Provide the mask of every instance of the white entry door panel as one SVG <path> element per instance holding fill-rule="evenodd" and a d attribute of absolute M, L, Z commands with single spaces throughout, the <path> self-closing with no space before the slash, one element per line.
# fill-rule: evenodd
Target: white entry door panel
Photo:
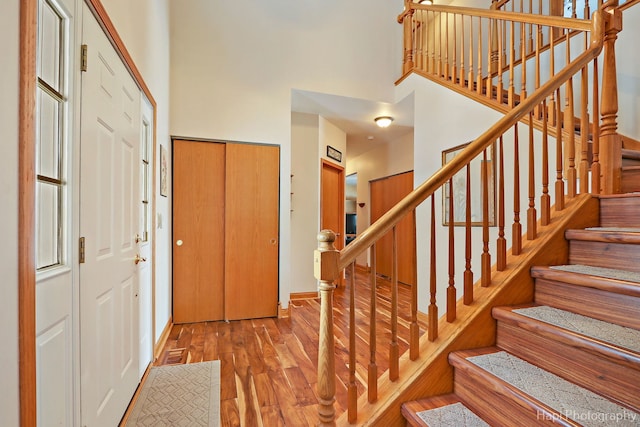
<path fill-rule="evenodd" d="M 84 237 L 85 261 L 80 264 L 81 414 L 83 426 L 117 426 L 138 384 L 139 376 L 138 265 L 134 262 L 138 251 L 135 235 L 139 232 L 140 92 L 98 24 L 85 6 L 82 43 L 88 46 L 87 71 L 82 73 L 80 236 Z"/>
<path fill-rule="evenodd" d="M 136 201 L 140 209 L 140 220 L 138 246 L 140 257 L 143 261 L 139 262 L 138 278 L 139 288 L 138 296 L 139 306 L 139 338 L 140 342 L 139 363 L 139 377 L 140 379 L 153 359 L 153 311 L 152 307 L 153 303 L 152 274 L 153 264 L 152 248 L 153 242 L 152 218 L 153 168 L 154 115 L 152 106 L 145 95 L 141 93 L 141 109 L 140 158 L 139 162 L 140 170 L 140 198 Z"/>

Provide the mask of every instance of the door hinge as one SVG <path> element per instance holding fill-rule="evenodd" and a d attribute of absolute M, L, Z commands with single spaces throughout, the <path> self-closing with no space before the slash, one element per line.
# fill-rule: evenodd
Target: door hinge
<path fill-rule="evenodd" d="M 79 263 L 85 263 L 85 237 L 81 237 L 79 240 Z"/>
<path fill-rule="evenodd" d="M 88 46 L 84 43 L 81 47 L 81 71 L 85 72 L 86 70 L 87 72 L 87 62 L 88 50 Z"/>

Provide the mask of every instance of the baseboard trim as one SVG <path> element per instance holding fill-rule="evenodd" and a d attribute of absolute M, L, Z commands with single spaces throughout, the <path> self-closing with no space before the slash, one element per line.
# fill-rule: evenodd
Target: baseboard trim
<path fill-rule="evenodd" d="M 290 296 L 290 300 L 292 301 L 296 300 L 315 299 L 319 297 L 318 291 L 314 291 L 316 292 L 309 292 L 291 293 Z"/>
<path fill-rule="evenodd" d="M 173 326 L 172 316 L 170 316 L 157 342 L 154 347 L 154 359 L 153 363 L 155 364 L 161 356 L 161 353 L 168 339 L 168 337 Z"/>
<path fill-rule="evenodd" d="M 277 312 L 277 317 L 281 319 L 288 318 L 290 317 L 290 303 L 287 308 L 283 308 L 280 302 L 278 303 Z"/>

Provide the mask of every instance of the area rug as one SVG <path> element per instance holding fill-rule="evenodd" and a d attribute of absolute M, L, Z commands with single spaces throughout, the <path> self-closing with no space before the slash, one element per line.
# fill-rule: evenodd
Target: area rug
<path fill-rule="evenodd" d="M 159 426 L 195 426 L 218 427 L 220 419 L 220 361 L 211 361 L 200 363 L 152 367 L 131 413 L 126 423 L 126 427 Z"/>

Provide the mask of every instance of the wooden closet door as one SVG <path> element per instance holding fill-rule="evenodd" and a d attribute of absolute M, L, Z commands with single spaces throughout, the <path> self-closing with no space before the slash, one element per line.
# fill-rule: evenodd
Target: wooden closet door
<path fill-rule="evenodd" d="M 385 199 L 386 195 L 386 181 L 383 179 L 370 182 L 371 224 L 380 218 L 389 208 L 388 203 Z M 388 231 L 376 244 L 376 272 L 381 275 L 391 277 L 392 271 L 391 259 L 392 237 L 392 233 Z"/>
<path fill-rule="evenodd" d="M 242 144 L 227 144 L 226 157 L 226 184 L 225 267 L 225 318 L 230 320 L 265 317 L 277 316 L 278 288 L 279 221 L 279 147 L 273 146 Z"/>
<path fill-rule="evenodd" d="M 371 224 L 394 206 L 403 198 L 413 190 L 413 172 L 407 172 L 370 182 L 371 202 Z M 416 280 L 416 249 L 415 226 L 415 213 L 411 213 L 397 224 L 398 276 L 399 282 L 414 285 Z M 390 230 L 376 245 L 376 265 L 378 274 L 391 277 L 392 273 L 392 233 Z"/>
<path fill-rule="evenodd" d="M 173 322 L 178 323 L 188 323 L 224 319 L 225 215 L 225 144 L 218 143 L 175 140 L 173 147 Z"/>

